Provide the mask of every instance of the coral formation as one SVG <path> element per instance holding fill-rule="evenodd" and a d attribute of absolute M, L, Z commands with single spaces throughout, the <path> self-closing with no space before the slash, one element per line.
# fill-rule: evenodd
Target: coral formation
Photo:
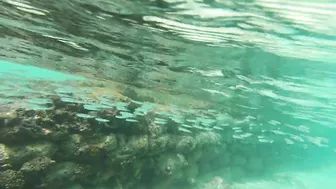
<path fill-rule="evenodd" d="M 182 110 L 177 107 L 173 110 L 165 108 L 156 107 L 156 112 L 153 104 L 127 100 L 121 101 L 112 100 L 105 97 L 100 99 L 99 103 L 92 101 L 83 103 L 67 94 L 54 99 L 49 103 L 50 109 L 44 110 L 18 109 L 7 114 L 1 115 L 0 122 L 0 189 L 47 189 L 70 188 L 83 189 L 95 187 L 101 188 L 130 189 L 134 188 L 153 189 L 186 188 L 201 186 L 201 189 L 227 189 L 231 181 L 265 173 L 265 168 L 274 162 L 267 159 L 279 155 L 269 152 L 267 145 L 257 145 L 253 143 L 245 143 L 240 140 L 226 137 L 232 130 L 228 127 L 210 111 L 195 112 L 190 110 Z M 199 181 L 200 175 L 206 175 L 211 173 L 207 182 Z M 225 180 L 220 177 L 215 177 L 214 172 L 225 176 Z M 263 152 L 268 153 L 267 158 L 257 155 Z"/>
<path fill-rule="evenodd" d="M 23 174 L 21 172 L 12 170 L 5 170 L 7 171 L 0 172 L 0 188 L 7 189 L 19 189 L 23 188 L 23 187 L 25 183 Z"/>

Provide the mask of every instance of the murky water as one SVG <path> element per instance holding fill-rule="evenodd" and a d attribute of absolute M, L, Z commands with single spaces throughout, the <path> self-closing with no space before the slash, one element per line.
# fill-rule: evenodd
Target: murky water
<path fill-rule="evenodd" d="M 53 1 L 31 0 L 25 1 L 1 0 L 0 9 L 0 63 L 0 94 L 1 112 L 20 107 L 29 107 L 41 110 L 37 103 L 28 100 L 40 95 L 61 94 L 74 90 L 81 95 L 88 96 L 84 91 L 88 90 L 92 93 L 127 97 L 137 102 L 146 102 L 174 109 L 186 109 L 196 111 L 195 115 L 204 114 L 199 112 L 208 111 L 226 129 L 203 120 L 198 120 L 204 125 L 211 125 L 211 130 L 222 134 L 229 145 L 234 143 L 244 146 L 265 145 L 266 151 L 259 152 L 258 156 L 268 156 L 267 151 L 281 160 L 282 164 L 277 164 L 263 177 L 258 177 L 248 181 L 231 183 L 230 187 L 243 188 L 336 188 L 336 182 L 329 176 L 335 172 L 336 150 L 336 71 L 336 2 L 328 1 L 247 0 L 243 1 L 215 0 L 151 0 Z M 219 188 L 220 184 L 225 181 L 228 173 L 222 170 L 211 175 L 215 184 L 207 187 Z M 180 131 L 189 132 L 198 127 L 190 129 L 187 119 Z M 100 186 L 81 186 L 86 189 Z M 199 174 L 199 179 L 209 176 Z M 72 101 L 80 97 L 75 97 L 67 101 Z"/>

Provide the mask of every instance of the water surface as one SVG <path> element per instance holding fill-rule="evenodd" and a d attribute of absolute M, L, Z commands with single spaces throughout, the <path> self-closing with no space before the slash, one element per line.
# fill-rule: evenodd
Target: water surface
<path fill-rule="evenodd" d="M 295 167 L 296 172 L 310 168 L 321 169 L 335 160 L 336 86 L 336 2 L 324 1 L 247 0 L 243 1 L 213 0 L 143 0 L 129 1 L 125 0 L 93 1 L 44 1 L 34 0 L 24 1 L 2 0 L 0 8 L 0 56 L 2 60 L 0 67 L 1 85 L 6 86 L 17 79 L 38 81 L 33 74 L 24 74 L 28 78 L 23 78 L 15 68 L 9 70 L 11 62 L 48 69 L 81 78 L 89 81 L 88 86 L 113 89 L 135 100 L 146 101 L 171 106 L 176 105 L 187 107 L 214 110 L 228 115 L 232 126 L 239 126 L 247 133 L 252 133 L 252 139 L 233 132 L 232 137 L 238 140 L 246 140 L 287 145 L 288 154 L 300 154 L 298 158 L 291 158 L 281 171 L 288 171 L 289 167 Z M 332 188 L 336 183 L 329 183 L 325 188 Z M 318 178 L 318 173 L 306 180 Z M 306 188 L 318 188 L 310 183 Z M 37 70 L 42 75 L 51 75 Z M 50 83 L 59 81 L 51 79 Z"/>

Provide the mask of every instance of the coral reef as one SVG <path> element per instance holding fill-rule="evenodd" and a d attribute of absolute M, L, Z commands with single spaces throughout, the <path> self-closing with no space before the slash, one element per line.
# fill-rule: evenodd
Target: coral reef
<path fill-rule="evenodd" d="M 169 110 L 165 107 L 154 108 L 152 104 L 129 100 L 115 101 L 105 97 L 100 99 L 99 103 L 91 101 L 83 103 L 83 99 L 77 99 L 63 91 L 61 97 L 54 98 L 49 104 L 47 110 L 21 109 L 1 114 L 0 121 L 0 189 L 53 189 L 64 188 L 79 189 L 96 188 L 131 189 L 135 188 L 152 189 L 185 188 L 193 187 L 203 189 L 228 189 L 230 182 L 251 176 L 266 173 L 265 169 L 275 162 L 269 161 L 270 157 L 278 156 L 280 154 L 270 154 L 269 146 L 252 143 L 245 143 L 232 137 L 228 139 L 225 134 L 232 132 L 232 128 L 222 124 L 211 111 L 194 112 L 190 110 Z M 209 175 L 207 183 L 198 180 L 205 175 Z M 267 157 L 260 156 L 264 151 Z M 224 177 L 215 177 L 217 173 Z"/>

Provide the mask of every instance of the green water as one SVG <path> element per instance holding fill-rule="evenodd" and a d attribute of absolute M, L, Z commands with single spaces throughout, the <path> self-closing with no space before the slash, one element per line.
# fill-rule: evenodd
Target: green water
<path fill-rule="evenodd" d="M 233 155 L 233 149 L 238 151 L 226 166 L 218 163 L 227 157 L 221 156 L 202 163 L 197 179 L 206 181 L 217 176 L 229 181 L 235 170 L 233 165 L 238 158 L 249 159 L 249 155 L 275 162 L 264 168 L 263 174 L 249 174 L 241 163 L 237 163 L 245 172 L 242 179 L 232 179 L 231 187 L 255 189 L 271 188 L 298 189 L 336 188 L 336 126 L 336 34 L 336 2 L 306 1 L 258 0 L 246 1 L 198 0 L 75 1 L 21 1 L 3 0 L 0 7 L 0 112 L 22 108 L 44 111 L 51 109 L 45 100 L 57 96 L 67 103 L 83 103 L 87 110 L 98 111 L 105 108 L 107 95 L 115 100 L 119 94 L 141 104 L 141 111 L 121 114 L 120 118 L 133 122 L 135 115 L 142 116 L 143 110 L 153 106 L 158 116 L 154 123 L 163 125 L 167 122 L 159 116 L 166 116 L 180 124 L 180 131 L 187 134 L 206 129 L 220 134 Z M 125 106 L 121 102 L 112 105 L 121 111 Z M 98 185 L 88 185 L 81 188 L 109 188 Z M 78 112 L 77 116 L 86 119 L 89 115 Z M 92 94 L 105 96 L 94 100 Z M 202 127 L 194 126 L 195 121 L 201 123 Z M 253 151 L 256 145 L 264 150 Z M 96 117 L 96 121 L 102 122 L 106 119 Z M 97 104 L 84 104 L 92 100 Z M 191 187 L 201 189 L 204 185 Z M 193 118 L 184 118 L 185 114 Z M 211 150 L 207 153 L 217 153 Z"/>

